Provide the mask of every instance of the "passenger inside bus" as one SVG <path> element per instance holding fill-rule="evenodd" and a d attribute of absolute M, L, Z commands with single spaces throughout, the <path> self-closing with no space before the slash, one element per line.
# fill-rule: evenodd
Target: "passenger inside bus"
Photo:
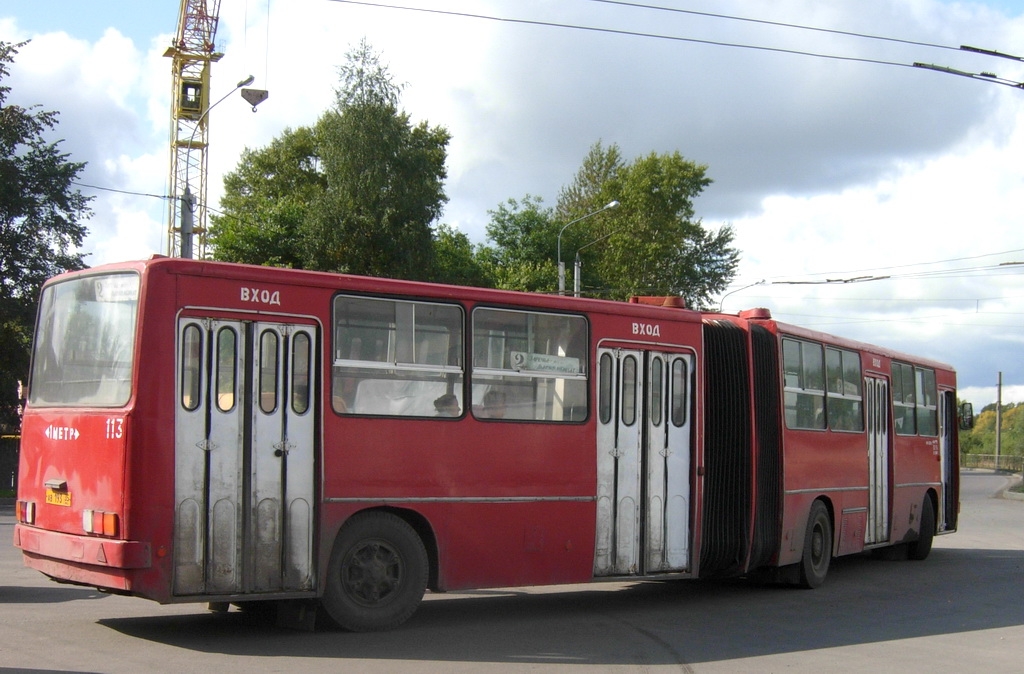
<path fill-rule="evenodd" d="M 451 393 L 446 393 L 434 400 L 434 406 L 437 412 L 437 416 L 446 417 L 458 417 L 460 413 L 460 409 L 457 397 Z"/>

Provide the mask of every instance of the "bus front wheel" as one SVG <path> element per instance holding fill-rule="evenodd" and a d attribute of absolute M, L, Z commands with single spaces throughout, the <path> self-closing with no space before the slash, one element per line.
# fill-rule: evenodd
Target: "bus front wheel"
<path fill-rule="evenodd" d="M 428 574 L 428 558 L 423 542 L 410 525 L 392 513 L 372 512 L 357 516 L 343 526 L 335 542 L 328 568 L 326 587 L 321 602 L 327 614 L 343 629 L 359 632 L 391 629 L 401 624 L 415 612 L 425 592 Z"/>
<path fill-rule="evenodd" d="M 802 557 L 800 564 L 800 577 L 799 584 L 803 587 L 810 589 L 817 588 L 823 584 L 831 561 L 832 553 L 832 525 L 828 510 L 821 501 L 814 501 L 809 514 Z"/>

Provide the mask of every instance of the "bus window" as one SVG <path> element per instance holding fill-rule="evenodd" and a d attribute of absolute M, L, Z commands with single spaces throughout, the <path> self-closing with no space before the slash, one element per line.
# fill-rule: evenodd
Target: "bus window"
<path fill-rule="evenodd" d="M 827 405 L 829 427 L 833 430 L 859 432 L 864 430 L 862 399 L 862 383 L 859 353 L 828 347 L 826 351 Z"/>
<path fill-rule="evenodd" d="M 917 431 L 916 426 L 914 367 L 908 364 L 892 362 L 892 382 L 895 432 L 899 435 L 915 435 Z"/>
<path fill-rule="evenodd" d="M 621 422 L 626 426 L 631 426 L 635 423 L 637 411 L 636 408 L 637 403 L 636 394 L 637 362 L 636 358 L 631 355 L 623 359 L 622 369 L 621 412 L 620 410 Z"/>
<path fill-rule="evenodd" d="M 614 392 L 612 388 L 613 378 L 613 359 L 610 354 L 606 353 L 601 356 L 599 371 L 599 419 L 602 424 L 608 424 L 612 416 Z"/>
<path fill-rule="evenodd" d="M 785 419 L 788 428 L 805 429 L 822 429 L 826 428 L 824 372 L 822 346 L 819 344 L 791 339 L 783 339 L 783 362 L 785 382 Z"/>
<path fill-rule="evenodd" d="M 190 324 L 184 329 L 182 341 L 181 364 L 181 405 L 187 410 L 192 411 L 198 408 L 201 402 L 202 344 L 202 333 L 198 325 Z"/>
<path fill-rule="evenodd" d="M 663 375 L 663 360 L 659 357 L 655 357 L 651 365 L 650 400 L 651 407 L 650 420 L 652 425 L 656 427 L 661 425 L 664 388 Z"/>
<path fill-rule="evenodd" d="M 915 390 L 917 397 L 916 416 L 918 434 L 925 436 L 937 436 L 937 395 L 935 374 L 934 370 L 922 368 L 915 368 Z"/>
<path fill-rule="evenodd" d="M 309 409 L 310 397 L 309 383 L 310 379 L 310 339 L 308 333 L 298 332 L 292 340 L 291 390 L 291 410 L 297 414 L 303 414 Z"/>
<path fill-rule="evenodd" d="M 491 391 L 501 395 L 505 405 L 504 419 L 561 422 L 580 422 L 587 417 L 587 324 L 582 316 L 499 309 L 477 308 L 473 315 L 473 347 L 472 400 L 474 414 L 481 418 L 493 418 L 484 406 Z"/>
<path fill-rule="evenodd" d="M 688 378 L 687 363 L 683 358 L 676 358 L 672 364 L 671 418 L 673 426 L 680 427 L 685 425 L 687 418 L 687 382 Z"/>
<path fill-rule="evenodd" d="M 41 407 L 66 406 L 108 407 L 125 405 L 130 398 L 140 277 L 132 272 L 80 277 L 46 286 L 41 296 L 37 333 L 35 338 L 29 403 Z"/>
<path fill-rule="evenodd" d="M 223 327 L 217 332 L 216 363 L 216 405 L 219 410 L 226 412 L 234 408 L 237 377 L 237 336 L 235 330 L 230 327 Z"/>
<path fill-rule="evenodd" d="M 259 407 L 265 414 L 270 414 L 277 408 L 278 386 L 278 334 L 272 330 L 264 330 L 260 338 L 259 394 Z"/>
<path fill-rule="evenodd" d="M 332 400 L 335 411 L 344 414 L 443 417 L 435 402 L 455 397 L 455 403 L 462 409 L 463 385 L 463 312 L 461 306 L 435 303 L 346 296 L 337 296 L 334 305 L 334 359 Z"/>

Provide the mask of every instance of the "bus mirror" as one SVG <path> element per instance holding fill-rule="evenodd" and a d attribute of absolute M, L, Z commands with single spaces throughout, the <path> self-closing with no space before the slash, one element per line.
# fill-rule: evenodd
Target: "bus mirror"
<path fill-rule="evenodd" d="M 971 430 L 974 426 L 974 416 L 972 403 L 968 402 L 961 402 L 959 409 L 959 428 L 962 430 Z"/>

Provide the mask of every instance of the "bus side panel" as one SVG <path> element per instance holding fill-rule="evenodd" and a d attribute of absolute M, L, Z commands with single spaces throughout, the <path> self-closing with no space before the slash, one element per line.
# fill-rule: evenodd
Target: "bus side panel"
<path fill-rule="evenodd" d="M 594 433 L 591 425 L 478 421 L 472 417 L 453 420 L 343 417 L 328 411 L 326 419 L 323 482 L 326 518 L 322 530 L 322 559 L 328 556 L 338 529 L 353 512 L 377 507 L 403 509 L 421 514 L 437 539 L 442 587 L 457 588 L 585 581 L 592 577 L 595 520 L 594 499 L 596 476 L 593 457 Z"/>
<path fill-rule="evenodd" d="M 922 504 L 929 490 L 933 490 L 937 496 L 940 492 L 941 474 L 941 458 L 938 438 L 923 436 L 902 436 L 896 435 L 894 441 L 893 485 L 892 532 L 891 539 L 894 543 L 906 540 L 916 540 Z"/>
<path fill-rule="evenodd" d="M 542 585 L 585 582 L 592 578 L 594 522 L 596 518 L 594 502 L 555 502 L 462 504 L 451 507 L 448 527 L 439 532 L 440 548 L 445 551 L 440 560 L 440 588 L 451 590 L 486 587 Z"/>

